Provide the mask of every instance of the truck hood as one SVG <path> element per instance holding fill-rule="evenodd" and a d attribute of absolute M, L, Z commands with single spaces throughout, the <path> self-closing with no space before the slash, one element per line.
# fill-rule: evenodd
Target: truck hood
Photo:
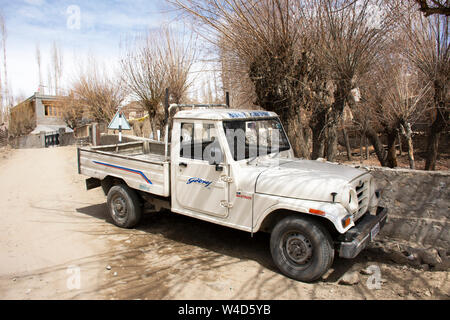
<path fill-rule="evenodd" d="M 311 160 L 291 160 L 289 161 L 280 161 L 279 166 L 269 168 L 261 173 L 258 178 L 256 184 L 256 192 L 266 194 L 300 199 L 331 202 L 333 200 L 331 193 L 335 192 L 339 194 L 348 183 L 353 180 L 366 173 L 366 171 L 347 166 Z"/>

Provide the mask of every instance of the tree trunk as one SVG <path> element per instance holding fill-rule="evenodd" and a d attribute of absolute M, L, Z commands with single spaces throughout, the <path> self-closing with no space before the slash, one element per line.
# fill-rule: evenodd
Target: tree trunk
<path fill-rule="evenodd" d="M 370 128 L 367 128 L 365 132 L 366 136 L 373 146 L 375 150 L 376 154 L 381 166 L 386 166 L 385 153 L 383 145 L 378 135 L 375 130 L 369 127 Z"/>
<path fill-rule="evenodd" d="M 299 153 L 300 157 L 308 159 L 309 157 L 309 151 L 307 145 L 307 141 L 306 143 L 304 133 L 303 126 L 301 120 L 301 110 L 299 105 L 296 109 L 296 115 L 295 120 L 296 118 L 295 125 L 295 132 L 297 137 Z"/>
<path fill-rule="evenodd" d="M 334 161 L 337 154 L 337 124 L 343 113 L 347 99 L 351 91 L 352 86 L 350 78 L 342 79 L 343 80 L 338 81 L 336 90 L 334 93 L 334 101 L 331 107 L 331 111 L 329 115 L 328 123 L 330 123 L 328 129 L 327 157 L 328 161 Z"/>
<path fill-rule="evenodd" d="M 434 88 L 435 92 L 434 96 L 434 102 L 436 109 L 436 118 L 431 127 L 430 134 L 428 139 L 427 156 L 425 167 L 425 170 L 435 170 L 438 151 L 439 140 L 441 132 L 445 129 L 447 120 L 449 117 L 449 111 L 446 107 L 446 91 L 445 84 L 440 81 L 436 80 L 434 84 Z"/>
<path fill-rule="evenodd" d="M 392 129 L 387 131 L 388 147 L 386 159 L 386 165 L 391 168 L 394 168 L 398 166 L 397 160 L 397 156 L 396 152 L 395 143 L 397 139 L 398 134 L 398 130 L 396 129 Z"/>
<path fill-rule="evenodd" d="M 151 118 L 150 116 L 149 120 L 150 122 L 150 126 L 151 132 L 153 136 L 152 138 L 155 140 L 157 140 L 157 135 L 156 120 Z"/>
<path fill-rule="evenodd" d="M 348 135 L 344 125 L 342 126 L 342 130 L 345 142 L 346 147 L 347 155 L 348 160 L 351 161 L 352 159 L 351 152 L 351 148 Z"/>
<path fill-rule="evenodd" d="M 312 147 L 312 131 L 309 126 L 307 126 L 303 128 L 303 134 L 305 139 L 305 143 L 308 154 L 307 153 L 307 158 L 310 159 Z"/>
<path fill-rule="evenodd" d="M 407 136 L 408 150 L 408 157 L 411 169 L 415 169 L 415 163 L 414 154 L 412 138 L 410 135 L 408 138 Z"/>
<path fill-rule="evenodd" d="M 335 124 L 331 124 L 328 128 L 327 151 L 326 149 L 327 155 L 327 160 L 331 162 L 334 162 L 337 154 L 337 132 L 336 128 L 337 129 Z"/>
<path fill-rule="evenodd" d="M 315 160 L 319 158 L 323 158 L 324 156 L 324 150 L 325 144 L 324 146 L 325 139 L 319 135 L 321 134 L 316 131 L 313 131 L 313 148 L 312 152 L 311 159 Z"/>
<path fill-rule="evenodd" d="M 400 132 L 398 132 L 398 136 L 399 150 L 399 156 L 402 156 L 403 151 L 402 148 L 402 142 Z"/>
<path fill-rule="evenodd" d="M 439 140 L 440 138 L 440 133 L 437 129 L 432 126 L 429 138 L 428 137 L 427 157 L 425 166 L 425 170 L 435 170 L 438 151 Z"/>
<path fill-rule="evenodd" d="M 368 160 L 370 155 L 369 150 L 368 140 L 366 136 L 364 136 L 365 150 L 365 159 Z"/>
<path fill-rule="evenodd" d="M 363 143 L 364 137 L 361 133 L 360 140 L 360 163 L 363 163 Z"/>
<path fill-rule="evenodd" d="M 415 169 L 414 148 L 413 149 L 412 132 L 411 125 L 409 122 L 403 121 L 402 120 L 401 129 L 402 135 L 404 136 L 407 142 L 408 150 L 408 158 L 410 166 L 410 169 Z"/>
<path fill-rule="evenodd" d="M 414 155 L 413 144 L 411 134 L 407 134 L 406 138 L 408 147 L 408 156 L 410 167 L 411 169 L 415 169 L 415 162 Z"/>
<path fill-rule="evenodd" d="M 324 157 L 325 139 L 325 135 L 326 119 L 327 111 L 324 106 L 319 112 L 313 113 L 311 119 L 310 126 L 312 133 L 312 150 L 311 159 L 315 160 L 316 159 Z"/>

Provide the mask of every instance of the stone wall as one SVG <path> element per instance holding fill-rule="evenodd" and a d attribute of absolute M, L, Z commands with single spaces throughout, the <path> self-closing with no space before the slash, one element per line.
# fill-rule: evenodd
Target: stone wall
<path fill-rule="evenodd" d="M 76 143 L 76 139 L 73 133 L 68 133 L 64 132 L 66 133 L 60 133 L 59 138 L 60 146 L 64 146 L 75 145 Z"/>
<path fill-rule="evenodd" d="M 37 135 L 31 134 L 33 135 L 29 135 L 14 137 L 10 137 L 9 142 L 12 148 L 18 149 L 27 148 L 25 149 L 34 148 L 41 148 L 45 147 L 45 134 L 35 134 Z"/>
<path fill-rule="evenodd" d="M 447 249 L 450 248 L 450 173 L 441 171 L 433 172 L 417 170 L 399 169 L 393 169 L 374 167 L 369 169 L 375 178 L 379 188 L 383 190 L 381 204 L 389 209 L 389 219 L 380 235 L 382 236 L 406 240 L 422 245 Z"/>
<path fill-rule="evenodd" d="M 19 149 L 26 148 L 24 149 L 35 148 L 45 148 L 45 132 L 38 134 L 32 134 L 23 136 L 15 137 L 10 137 L 9 142 L 12 148 Z M 74 137 L 73 133 L 60 132 L 59 137 L 60 146 L 65 146 L 72 145 L 76 144 L 76 140 Z"/>

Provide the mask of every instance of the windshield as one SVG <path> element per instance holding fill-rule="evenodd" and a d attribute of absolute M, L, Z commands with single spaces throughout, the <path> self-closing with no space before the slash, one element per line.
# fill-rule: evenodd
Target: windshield
<path fill-rule="evenodd" d="M 269 154 L 276 153 L 290 149 L 290 145 L 280 122 L 276 117 L 272 119 L 250 120 L 236 120 L 224 121 L 223 124 L 229 147 L 235 161 L 254 158 L 259 156 L 263 156 Z"/>

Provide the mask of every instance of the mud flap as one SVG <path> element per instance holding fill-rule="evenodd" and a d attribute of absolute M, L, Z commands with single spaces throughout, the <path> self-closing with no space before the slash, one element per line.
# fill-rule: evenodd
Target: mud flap
<path fill-rule="evenodd" d="M 101 186 L 101 181 L 99 179 L 95 178 L 89 178 L 85 180 L 86 182 L 86 190 L 90 190 Z"/>

